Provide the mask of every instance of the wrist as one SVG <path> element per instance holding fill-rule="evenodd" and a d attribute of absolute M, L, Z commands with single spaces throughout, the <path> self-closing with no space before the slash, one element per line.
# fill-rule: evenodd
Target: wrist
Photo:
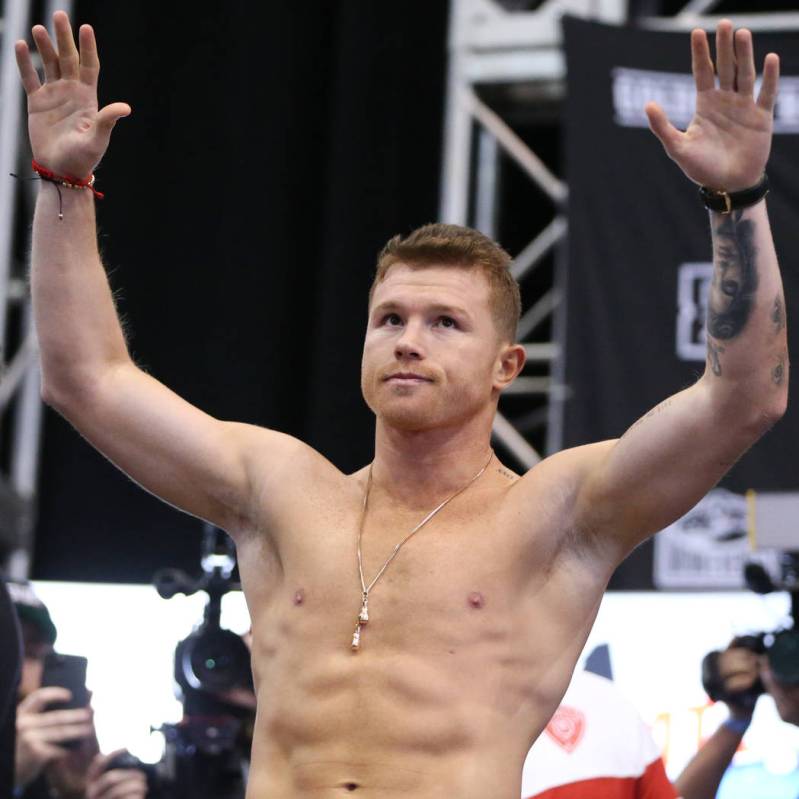
<path fill-rule="evenodd" d="M 751 723 L 751 716 L 731 716 L 723 722 L 721 726 L 739 736 L 742 737 L 748 729 Z"/>
<path fill-rule="evenodd" d="M 734 210 L 750 207 L 762 201 L 769 191 L 769 183 L 766 173 L 762 173 L 761 179 L 753 184 L 736 190 L 718 189 L 702 185 L 699 190 L 700 197 L 705 206 L 710 210 L 718 213 L 727 214 Z"/>

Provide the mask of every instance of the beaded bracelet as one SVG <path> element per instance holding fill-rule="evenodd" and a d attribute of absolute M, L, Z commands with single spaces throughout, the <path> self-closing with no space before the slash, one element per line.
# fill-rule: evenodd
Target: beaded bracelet
<path fill-rule="evenodd" d="M 61 186 L 72 189 L 89 189 L 97 199 L 103 199 L 105 195 L 94 188 L 95 178 L 94 173 L 84 180 L 68 174 L 62 175 L 58 175 L 40 164 L 34 159 L 31 160 L 32 168 L 37 174 L 39 179 L 54 184 L 58 193 L 59 203 L 59 211 L 58 216 L 59 220 L 63 221 L 63 209 L 62 196 L 60 190 Z M 20 177 L 12 173 L 13 177 L 17 178 Z"/>

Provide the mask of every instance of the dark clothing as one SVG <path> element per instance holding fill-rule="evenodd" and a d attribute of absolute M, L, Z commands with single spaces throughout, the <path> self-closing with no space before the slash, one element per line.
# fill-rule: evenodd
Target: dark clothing
<path fill-rule="evenodd" d="M 0 572 L 0 797 L 11 797 L 13 793 L 16 707 L 22 659 L 21 637 L 17 617 L 5 584 L 5 577 Z"/>

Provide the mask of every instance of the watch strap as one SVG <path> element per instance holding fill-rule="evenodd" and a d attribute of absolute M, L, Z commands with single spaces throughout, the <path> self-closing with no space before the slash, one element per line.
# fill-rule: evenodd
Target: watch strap
<path fill-rule="evenodd" d="M 765 172 L 759 183 L 749 188 L 734 192 L 728 192 L 716 190 L 703 186 L 698 191 L 705 206 L 710 210 L 728 215 L 733 210 L 745 208 L 755 204 L 765 197 L 769 190 L 769 182 Z"/>

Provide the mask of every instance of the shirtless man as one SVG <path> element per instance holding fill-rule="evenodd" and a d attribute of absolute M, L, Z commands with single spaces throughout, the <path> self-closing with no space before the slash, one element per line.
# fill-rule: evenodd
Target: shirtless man
<path fill-rule="evenodd" d="M 784 412 L 788 380 L 782 290 L 764 202 L 710 218 L 717 272 L 710 300 L 708 369 L 698 382 L 658 406 L 620 438 L 555 454 L 519 478 L 490 454 L 490 435 L 499 394 L 519 374 L 525 354 L 513 341 L 518 300 L 500 271 L 473 264 L 474 257 L 508 266 L 503 252 L 479 235 L 447 226 L 435 227 L 390 247 L 371 295 L 363 356 L 362 389 L 376 420 L 375 462 L 352 475 L 343 474 L 304 443 L 274 431 L 212 419 L 136 367 L 129 356 L 97 249 L 92 192 L 41 183 L 33 225 L 32 287 L 42 362 L 43 397 L 131 478 L 172 505 L 225 528 L 235 540 L 253 628 L 253 665 L 259 697 L 248 799 L 333 799 L 352 792 L 368 799 L 518 799 L 524 756 L 561 700 L 613 569 L 637 544 L 688 511 Z M 724 21 L 717 28 L 718 89 L 705 33 L 692 32 L 693 67 L 699 93 L 696 117 L 685 135 L 672 127 L 656 104 L 647 106 L 651 126 L 670 156 L 695 183 L 734 193 L 759 184 L 768 158 L 778 74 L 778 56 L 766 56 L 763 90 L 753 99 L 755 72 L 751 34 Z M 46 73 L 41 84 L 24 41 L 15 46 L 28 101 L 30 139 L 35 160 L 54 173 L 85 179 L 104 154 L 115 121 L 131 112 L 124 102 L 97 109 L 96 90 L 99 65 L 92 28 L 83 25 L 76 48 L 67 15 L 55 14 L 55 46 L 41 25 L 32 30 Z M 416 536 L 407 537 L 431 511 L 452 497 Z M 373 583 L 403 539 L 407 542 Z M 365 609 L 369 622 L 355 624 Z"/>

